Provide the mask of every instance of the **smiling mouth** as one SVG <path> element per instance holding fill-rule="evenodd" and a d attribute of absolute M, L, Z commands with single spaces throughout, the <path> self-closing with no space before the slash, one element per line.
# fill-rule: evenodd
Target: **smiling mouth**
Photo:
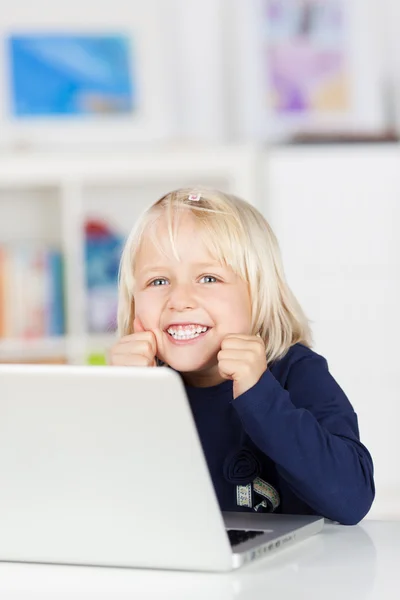
<path fill-rule="evenodd" d="M 203 327 L 193 331 L 176 331 L 172 332 L 168 331 L 166 332 L 172 340 L 179 342 L 189 341 L 194 340 L 201 337 L 204 337 L 210 329 L 209 327 Z"/>

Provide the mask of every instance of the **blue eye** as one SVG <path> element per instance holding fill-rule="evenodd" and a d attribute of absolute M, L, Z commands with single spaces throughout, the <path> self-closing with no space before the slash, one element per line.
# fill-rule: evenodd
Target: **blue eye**
<path fill-rule="evenodd" d="M 159 287 L 167 284 L 167 280 L 164 278 L 157 278 L 149 283 L 149 286 L 155 287 Z M 201 277 L 200 281 L 206 279 L 206 283 L 213 283 L 218 281 L 217 277 L 207 275 Z"/>
<path fill-rule="evenodd" d="M 159 278 L 154 280 L 148 285 L 152 286 L 157 287 L 159 286 L 158 282 L 166 282 L 166 280 L 162 278 Z M 161 283 L 161 285 L 164 285 L 164 283 Z"/>

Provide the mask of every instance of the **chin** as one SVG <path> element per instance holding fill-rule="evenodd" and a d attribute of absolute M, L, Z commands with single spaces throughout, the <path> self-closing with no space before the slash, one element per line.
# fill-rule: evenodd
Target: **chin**
<path fill-rule="evenodd" d="M 190 372 L 199 371 L 210 368 L 216 362 L 211 360 L 204 360 L 185 358 L 180 359 L 171 357 L 170 361 L 166 358 L 165 362 L 172 368 L 179 372 L 184 373 Z"/>

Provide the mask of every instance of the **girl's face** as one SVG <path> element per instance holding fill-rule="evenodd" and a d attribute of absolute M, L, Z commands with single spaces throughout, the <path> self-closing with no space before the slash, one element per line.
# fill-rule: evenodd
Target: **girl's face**
<path fill-rule="evenodd" d="M 169 261 L 146 236 L 137 258 L 135 299 L 135 316 L 140 318 L 145 330 L 151 330 L 156 334 L 158 352 L 157 356 L 164 362 L 181 373 L 186 383 L 200 387 L 215 385 L 223 381 L 218 370 L 217 357 L 222 341 L 227 334 L 237 333 L 251 335 L 251 307 L 248 284 L 227 267 L 221 265 L 213 260 L 197 231 L 193 218 L 188 214 L 181 218 L 177 239 L 177 249 L 180 262 L 173 257 Z M 157 235 L 163 248 L 171 255 L 165 222 L 161 220 L 157 224 Z"/>

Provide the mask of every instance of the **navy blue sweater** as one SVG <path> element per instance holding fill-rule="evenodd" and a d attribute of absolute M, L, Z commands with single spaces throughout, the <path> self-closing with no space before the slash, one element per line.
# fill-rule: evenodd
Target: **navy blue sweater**
<path fill-rule="evenodd" d="M 327 360 L 302 344 L 294 344 L 284 357 L 270 364 L 256 385 L 234 400 L 232 389 L 233 383 L 229 380 L 215 386 L 203 388 L 185 386 L 221 510 L 250 511 L 254 509 L 236 505 L 236 485 L 251 483 L 257 476 L 274 486 L 279 493 L 281 502 L 276 512 L 291 514 L 318 514 L 346 525 L 356 524 L 366 515 L 374 499 L 373 462 L 368 450 L 360 441 L 356 413 L 343 391 L 329 372 Z"/>

